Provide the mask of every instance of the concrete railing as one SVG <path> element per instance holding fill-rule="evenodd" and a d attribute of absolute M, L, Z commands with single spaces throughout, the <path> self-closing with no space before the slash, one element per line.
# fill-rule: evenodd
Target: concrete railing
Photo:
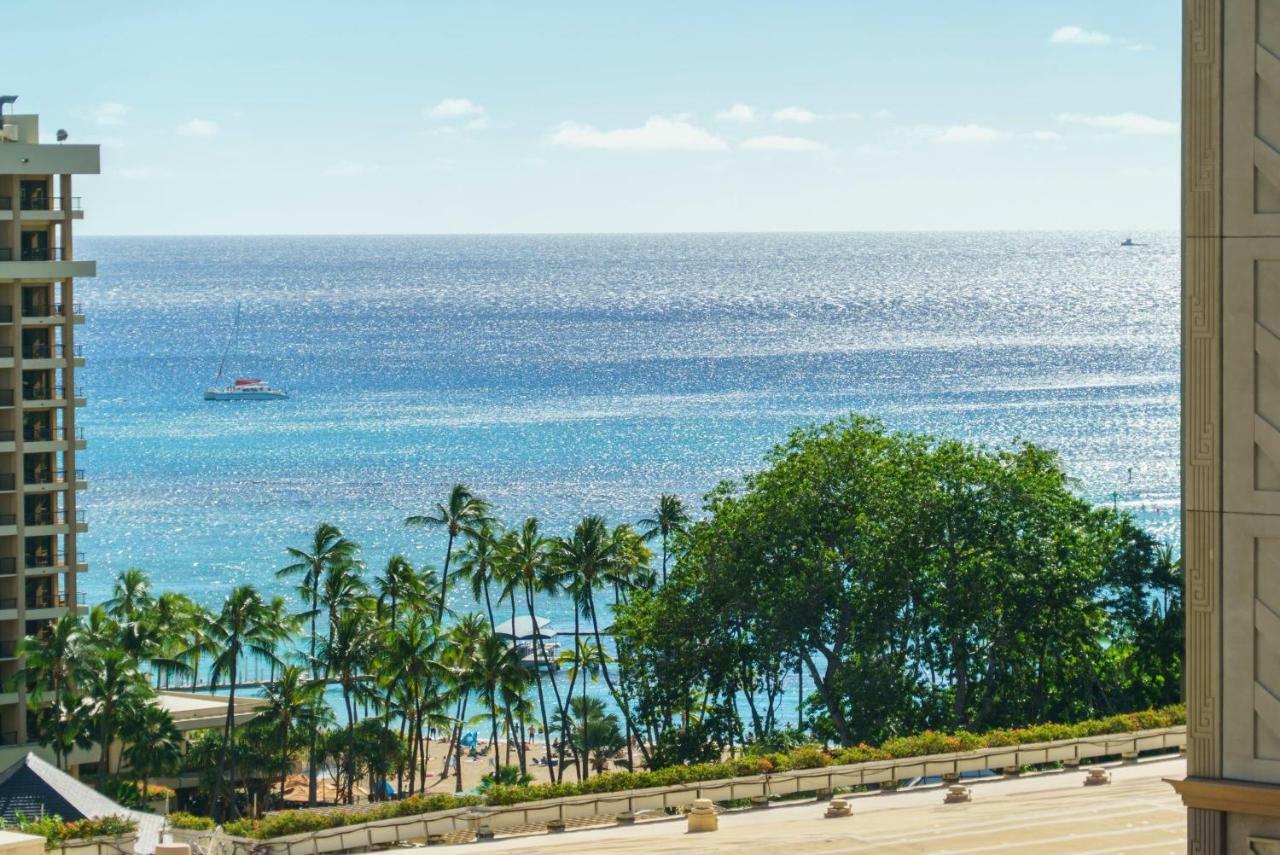
<path fill-rule="evenodd" d="M 175 839 L 193 843 L 207 855 L 321 855 L 325 853 L 370 851 L 412 841 L 433 843 L 445 837 L 466 834 L 485 836 L 500 832 L 534 831 L 576 822 L 629 816 L 642 811 L 686 808 L 698 798 L 724 802 L 871 785 L 888 785 L 923 777 L 958 775 L 969 772 L 1016 770 L 1026 766 L 1059 762 L 1071 767 L 1108 756 L 1135 758 L 1143 751 L 1172 751 L 1186 746 L 1186 727 L 1175 727 L 942 754 L 843 765 L 623 791 L 556 798 L 505 806 L 457 808 L 433 813 L 387 819 L 264 840 L 238 838 L 210 832 L 173 832 Z"/>

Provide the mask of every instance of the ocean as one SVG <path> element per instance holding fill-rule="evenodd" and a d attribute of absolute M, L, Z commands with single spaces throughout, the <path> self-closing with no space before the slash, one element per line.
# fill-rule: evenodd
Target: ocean
<path fill-rule="evenodd" d="M 83 499 L 91 529 L 80 541 L 91 567 L 80 583 L 92 603 L 106 598 L 115 574 L 130 565 L 145 568 L 157 584 L 215 607 L 233 586 L 251 581 L 267 593 L 293 593 L 276 575 L 289 545 L 304 545 L 318 521 L 332 521 L 360 544 L 372 569 L 398 550 L 419 563 L 441 563 L 443 536 L 402 526 L 405 515 L 427 512 L 456 480 L 469 484 L 512 522 L 534 514 L 555 534 L 590 512 L 618 523 L 643 517 L 661 492 L 679 493 L 693 508 L 716 482 L 756 469 L 769 448 L 797 426 L 853 412 L 880 417 L 891 426 L 1000 445 L 1020 437 L 1058 450 L 1084 497 L 1129 508 L 1160 537 L 1176 538 L 1178 522 L 1179 243 L 1175 232 L 1132 235 L 1141 246 L 1121 248 L 1122 234 L 1085 232 L 80 238 L 77 256 L 97 259 L 99 276 L 76 285 L 87 321 L 78 332 L 88 363 L 79 376 L 89 401 L 79 417 L 90 445 L 79 458 L 91 485 Z M 291 393 L 288 402 L 205 402 L 239 303 L 241 331 L 226 363 L 229 375 L 261 377 Z M 573 614 L 562 599 L 539 606 L 562 626 Z M 472 606 L 460 589 L 454 607 Z"/>

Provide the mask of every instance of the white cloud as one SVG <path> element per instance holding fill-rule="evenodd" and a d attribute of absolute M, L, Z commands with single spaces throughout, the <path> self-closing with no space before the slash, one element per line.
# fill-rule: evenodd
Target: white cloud
<path fill-rule="evenodd" d="M 653 115 L 641 127 L 601 130 L 587 124 L 571 121 L 562 122 L 548 137 L 550 144 L 572 148 L 619 150 L 663 150 L 712 151 L 728 149 L 725 141 L 711 133 L 686 121 Z"/>
<path fill-rule="evenodd" d="M 744 104 L 739 103 L 734 105 L 727 109 L 716 113 L 715 116 L 718 120 L 736 122 L 747 123 L 756 121 L 757 117 L 757 112 L 754 107 Z"/>
<path fill-rule="evenodd" d="M 482 130 L 489 127 L 489 118 L 482 116 L 471 120 L 464 125 L 465 130 Z"/>
<path fill-rule="evenodd" d="M 773 116 L 774 121 L 802 124 L 808 124 L 813 122 L 817 118 L 816 114 L 804 108 L 796 106 L 790 106 L 774 111 Z"/>
<path fill-rule="evenodd" d="M 1164 135 L 1177 133 L 1179 127 L 1179 123 L 1130 112 L 1106 115 L 1088 115 L 1067 113 L 1059 114 L 1056 119 L 1062 123 L 1088 126 L 1127 135 Z"/>
<path fill-rule="evenodd" d="M 1008 138 L 1009 134 L 984 125 L 972 124 L 965 124 L 946 127 L 936 132 L 932 138 L 935 143 L 944 144 L 965 144 L 993 142 Z"/>
<path fill-rule="evenodd" d="M 378 171 L 379 167 L 375 164 L 371 163 L 343 160 L 330 165 L 324 169 L 324 174 L 329 176 L 346 177 L 367 175 Z"/>
<path fill-rule="evenodd" d="M 748 139 L 741 144 L 741 148 L 748 150 L 761 150 L 795 152 L 805 152 L 826 150 L 826 146 L 819 142 L 808 138 L 776 135 L 768 135 Z"/>
<path fill-rule="evenodd" d="M 1075 25 L 1061 26 L 1050 35 L 1049 42 L 1053 44 L 1061 44 L 1099 46 L 1111 44 L 1114 40 L 1109 34 L 1096 31 L 1090 31 Z"/>
<path fill-rule="evenodd" d="M 472 116 L 480 116 L 486 113 L 485 108 L 466 98 L 445 98 L 427 111 L 429 117 L 437 119 L 454 119 Z"/>
<path fill-rule="evenodd" d="M 193 118 L 179 125 L 175 130 L 178 135 L 189 136 L 207 137 L 215 135 L 220 128 L 216 122 L 199 118 Z"/>
<path fill-rule="evenodd" d="M 97 123 L 103 125 L 125 125 L 130 108 L 118 102 L 108 101 L 100 104 L 93 111 L 94 118 Z"/>

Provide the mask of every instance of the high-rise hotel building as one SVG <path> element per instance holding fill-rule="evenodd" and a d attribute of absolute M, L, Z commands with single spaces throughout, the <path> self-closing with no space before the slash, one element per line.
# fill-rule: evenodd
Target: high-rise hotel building
<path fill-rule="evenodd" d="M 75 278 L 96 275 L 96 263 L 77 259 L 73 234 L 83 215 L 72 176 L 99 173 L 99 146 L 63 143 L 65 132 L 48 135 L 59 141 L 41 143 L 37 115 L 1 115 L 0 126 L 0 679 L 9 677 L 19 666 L 15 651 L 18 639 L 35 633 L 84 601 L 78 593 L 77 574 L 88 568 L 77 548 L 77 535 L 87 530 L 77 496 L 87 486 L 76 456 L 85 447 L 76 412 L 85 403 L 76 372 L 83 364 L 75 332 L 84 319 L 75 297 Z M 5 678 L 0 685 L 0 746 L 24 745 L 33 739 L 22 691 L 8 691 L 12 683 Z"/>

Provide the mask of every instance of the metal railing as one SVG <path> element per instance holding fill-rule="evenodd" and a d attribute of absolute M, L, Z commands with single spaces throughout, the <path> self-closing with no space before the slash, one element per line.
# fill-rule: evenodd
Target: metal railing
<path fill-rule="evenodd" d="M 41 484 L 64 483 L 68 480 L 68 475 L 70 474 L 72 480 L 84 480 L 84 470 L 78 468 L 69 472 L 65 469 L 51 470 L 40 472 L 27 472 L 24 483 L 29 484 Z"/>
<path fill-rule="evenodd" d="M 12 358 L 14 355 L 14 348 L 11 346 L 4 345 L 0 347 L 0 358 Z"/>
<path fill-rule="evenodd" d="M 55 553 L 44 555 L 39 555 L 32 553 L 28 553 L 25 558 L 26 567 L 30 569 L 37 569 L 66 566 L 67 560 L 67 553 L 60 551 Z M 78 551 L 75 556 L 77 564 L 85 563 L 85 553 Z"/>
<path fill-rule="evenodd" d="M 65 387 L 61 385 L 55 385 L 51 386 L 42 384 L 34 386 L 24 386 L 23 391 L 23 399 L 28 401 L 37 400 L 59 400 L 64 398 Z"/>
<path fill-rule="evenodd" d="M 13 319 L 13 305 L 0 305 L 0 323 L 12 323 Z"/>
<path fill-rule="evenodd" d="M 71 260 L 66 256 L 68 255 L 63 247 L 26 247 L 21 249 L 20 258 L 23 261 L 54 261 Z"/>
<path fill-rule="evenodd" d="M 18 600 L 15 598 L 0 598 L 0 611 L 5 610 L 12 610 L 18 608 Z"/>
<path fill-rule="evenodd" d="M 0 557 L 0 576 L 9 575 L 14 575 L 16 572 L 16 558 L 12 557 Z"/>
<path fill-rule="evenodd" d="M 30 211 L 81 210 L 81 197 L 77 196 L 68 197 L 52 196 L 32 196 L 20 198 L 20 209 Z M 62 204 L 65 198 L 69 202 L 67 205 Z M 12 207 L 11 199 L 8 207 Z M 0 208 L 6 207 L 0 203 Z"/>
<path fill-rule="evenodd" d="M 12 389 L 0 389 L 0 407 L 12 407 L 14 404 L 14 394 Z"/>
<path fill-rule="evenodd" d="M 50 594 L 46 592 L 40 592 L 35 594 L 29 594 L 26 598 L 26 608 L 31 609 L 61 608 L 68 607 L 74 601 L 64 592 Z M 81 593 L 75 596 L 74 605 L 87 605 L 86 595 Z"/>
<path fill-rule="evenodd" d="M 63 343 L 55 343 L 51 345 L 40 342 L 23 345 L 22 354 L 24 359 L 63 358 L 67 352 L 67 346 Z M 74 345 L 71 349 L 71 354 L 77 357 L 82 355 L 82 345 Z M 13 347 L 8 348 L 9 354 L 2 353 L 5 348 L 0 347 L 0 356 L 12 356 Z"/>
<path fill-rule="evenodd" d="M 33 442 L 61 441 L 67 439 L 67 427 L 25 426 L 23 432 L 24 441 Z M 0 441 L 13 441 L 13 431 L 6 432 L 0 431 Z M 74 438 L 78 440 L 84 438 L 84 432 L 82 427 L 77 427 L 74 432 Z M 8 433 L 8 439 L 4 438 Z"/>
<path fill-rule="evenodd" d="M 15 489 L 15 475 L 12 473 L 2 473 L 0 476 L 0 491 L 11 491 Z"/>
<path fill-rule="evenodd" d="M 26 514 L 25 525 L 65 525 L 70 519 L 77 523 L 82 523 L 86 522 L 85 510 L 77 510 L 70 518 L 65 510 L 55 510 L 35 509 Z"/>
<path fill-rule="evenodd" d="M 59 303 L 54 305 L 53 315 L 60 316 L 64 316 L 66 307 L 64 304 Z M 71 314 L 76 315 L 83 314 L 81 304 L 77 302 L 70 305 Z"/>
<path fill-rule="evenodd" d="M 16 514 L 0 514 L 0 527 L 11 526 L 15 526 L 17 523 L 17 518 Z"/>
<path fill-rule="evenodd" d="M 0 640 L 0 658 L 15 658 L 17 650 L 17 641 L 10 639 Z M 4 744 L 3 739 L 3 735 L 0 735 L 0 744 Z"/>

